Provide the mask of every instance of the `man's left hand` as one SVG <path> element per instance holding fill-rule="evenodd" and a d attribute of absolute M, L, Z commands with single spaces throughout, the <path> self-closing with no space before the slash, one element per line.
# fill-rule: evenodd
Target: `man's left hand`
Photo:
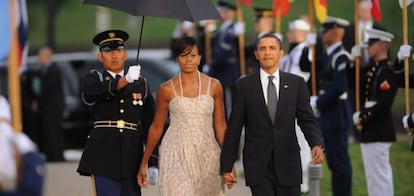
<path fill-rule="evenodd" d="M 321 146 L 314 146 L 312 149 L 312 163 L 315 164 L 319 164 L 323 162 L 324 158 L 324 154 L 323 150 Z"/>

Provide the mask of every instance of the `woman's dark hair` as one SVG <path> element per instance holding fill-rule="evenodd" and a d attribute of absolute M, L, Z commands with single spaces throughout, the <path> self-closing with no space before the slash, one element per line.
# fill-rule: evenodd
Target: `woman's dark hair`
<path fill-rule="evenodd" d="M 190 53 L 191 49 L 195 46 L 197 48 L 198 52 L 199 55 L 200 53 L 200 49 L 198 44 L 196 40 L 192 37 L 183 37 L 176 41 L 176 42 L 173 48 L 172 54 L 173 58 L 176 58 L 183 53 L 186 54 Z"/>

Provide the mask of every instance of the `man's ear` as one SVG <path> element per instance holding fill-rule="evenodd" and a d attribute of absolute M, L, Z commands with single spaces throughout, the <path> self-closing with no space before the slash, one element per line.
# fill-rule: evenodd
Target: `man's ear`
<path fill-rule="evenodd" d="M 124 61 L 127 60 L 128 56 L 128 54 L 126 50 L 124 50 Z"/>
<path fill-rule="evenodd" d="M 102 55 L 102 54 L 100 51 L 97 55 L 98 60 L 101 62 L 103 62 Z"/>

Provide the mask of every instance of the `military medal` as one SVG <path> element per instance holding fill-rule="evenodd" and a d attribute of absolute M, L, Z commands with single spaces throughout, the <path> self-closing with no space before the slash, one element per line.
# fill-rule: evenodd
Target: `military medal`
<path fill-rule="evenodd" d="M 132 96 L 134 100 L 133 101 L 133 105 L 137 105 L 137 104 L 141 106 L 143 105 L 143 101 L 141 100 L 142 98 L 142 94 L 140 93 L 132 93 Z"/>

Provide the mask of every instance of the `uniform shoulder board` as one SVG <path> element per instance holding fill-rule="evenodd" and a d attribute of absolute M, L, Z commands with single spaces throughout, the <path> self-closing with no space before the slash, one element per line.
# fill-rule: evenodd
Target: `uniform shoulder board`
<path fill-rule="evenodd" d="M 340 58 L 338 57 L 345 56 L 349 59 L 351 58 L 349 53 L 345 50 L 343 49 L 341 50 L 335 54 L 332 58 L 331 65 L 333 70 L 336 70 L 341 71 L 345 69 L 346 69 L 347 65 L 347 62 L 342 62 L 341 64 L 337 65 L 336 66 L 336 61 Z"/>
<path fill-rule="evenodd" d="M 103 77 L 102 73 L 97 70 L 93 69 L 88 72 L 91 74 L 92 74 L 96 73 L 98 76 L 100 81 L 102 82 L 103 81 Z"/>

